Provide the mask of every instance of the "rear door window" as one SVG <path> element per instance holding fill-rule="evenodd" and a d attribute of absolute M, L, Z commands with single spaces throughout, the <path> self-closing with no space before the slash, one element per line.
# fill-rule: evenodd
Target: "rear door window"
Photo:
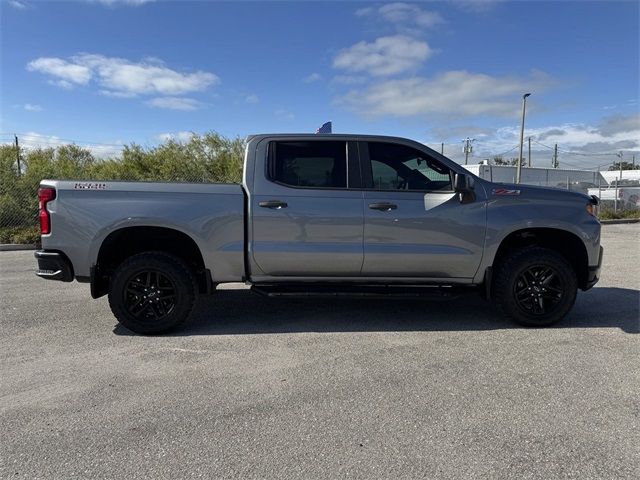
<path fill-rule="evenodd" d="M 286 142 L 271 142 L 269 158 L 269 176 L 274 181 L 289 186 L 300 188 L 347 188 L 347 147 L 346 142 L 334 141 L 288 141 Z"/>

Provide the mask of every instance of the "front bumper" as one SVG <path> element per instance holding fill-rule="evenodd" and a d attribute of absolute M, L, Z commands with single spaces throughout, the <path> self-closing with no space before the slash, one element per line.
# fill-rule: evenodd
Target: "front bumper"
<path fill-rule="evenodd" d="M 586 291 L 593 287 L 599 280 L 603 258 L 603 253 L 604 249 L 600 245 L 598 264 L 597 266 L 588 268 L 587 282 L 584 289 Z"/>
<path fill-rule="evenodd" d="M 63 253 L 43 250 L 37 250 L 34 254 L 38 264 L 38 268 L 36 271 L 36 275 L 42 278 L 69 282 L 73 281 L 74 276 L 72 264 Z"/>

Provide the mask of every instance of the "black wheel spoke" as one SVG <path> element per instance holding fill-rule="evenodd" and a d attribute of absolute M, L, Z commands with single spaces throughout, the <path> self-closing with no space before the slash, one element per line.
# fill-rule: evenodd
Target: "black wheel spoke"
<path fill-rule="evenodd" d="M 546 265 L 533 265 L 520 272 L 514 283 L 513 292 L 514 299 L 521 310 L 533 315 L 545 315 L 554 309 L 560 302 L 564 293 L 564 289 L 560 275 L 553 268 Z"/>
<path fill-rule="evenodd" d="M 140 321 L 153 322 L 160 320 L 169 314 L 175 309 L 177 298 L 175 286 L 170 278 L 166 276 L 163 272 L 156 270 L 150 269 L 133 275 L 125 286 L 124 295 L 125 305 L 128 312 Z"/>

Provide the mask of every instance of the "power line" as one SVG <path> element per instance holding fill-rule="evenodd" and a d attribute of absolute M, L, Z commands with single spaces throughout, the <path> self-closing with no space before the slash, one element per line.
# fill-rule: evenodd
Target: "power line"
<path fill-rule="evenodd" d="M 613 155 L 617 155 L 617 153 L 606 152 L 596 153 L 592 153 L 576 152 L 562 149 L 558 148 L 558 151 L 562 153 L 575 155 L 586 156 L 594 156 Z M 544 144 L 534 139 L 532 139 L 533 142 L 550 150 L 554 150 L 554 147 Z"/>
<path fill-rule="evenodd" d="M 501 156 L 511 152 L 519 147 L 519 145 L 515 145 L 515 146 L 508 150 L 504 152 L 497 154 L 494 155 L 496 156 Z"/>

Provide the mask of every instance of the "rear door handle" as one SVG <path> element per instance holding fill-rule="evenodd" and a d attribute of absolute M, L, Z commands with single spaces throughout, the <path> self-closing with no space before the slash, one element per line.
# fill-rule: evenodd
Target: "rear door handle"
<path fill-rule="evenodd" d="M 383 203 L 372 203 L 367 206 L 371 209 L 383 211 L 388 211 L 395 210 L 398 208 L 396 204 L 388 203 Z"/>
<path fill-rule="evenodd" d="M 279 200 L 271 200 L 267 201 L 263 201 L 259 202 L 259 206 L 264 208 L 277 209 L 285 208 L 289 205 L 287 203 Z"/>

